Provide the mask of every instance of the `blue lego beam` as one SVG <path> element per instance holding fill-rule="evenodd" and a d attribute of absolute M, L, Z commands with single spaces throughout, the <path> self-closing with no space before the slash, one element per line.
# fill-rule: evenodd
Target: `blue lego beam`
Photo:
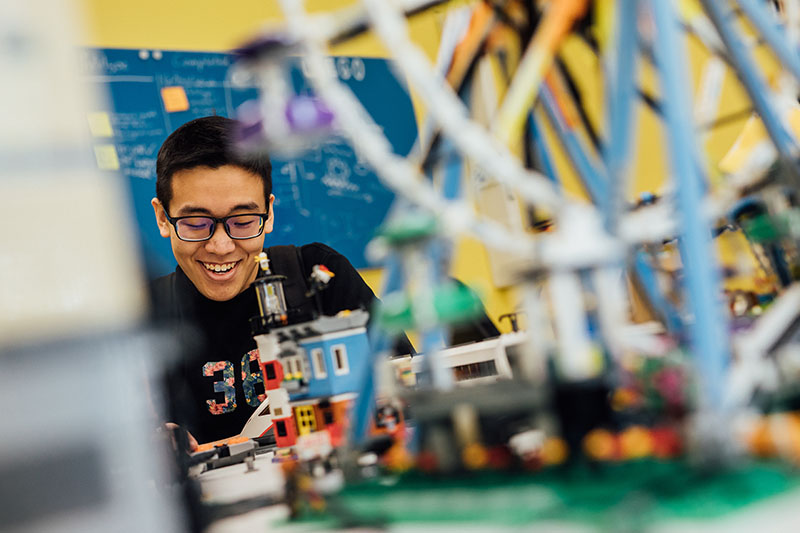
<path fill-rule="evenodd" d="M 539 100 L 560 143 L 565 150 L 576 172 L 593 202 L 597 205 L 603 205 L 607 197 L 608 180 L 603 169 L 599 168 L 590 160 L 584 145 L 576 134 L 568 129 L 558 108 L 553 94 L 545 83 L 541 88 Z"/>
<path fill-rule="evenodd" d="M 685 292 L 692 319 L 689 325 L 689 335 L 700 378 L 700 402 L 703 409 L 718 413 L 722 410 L 725 369 L 729 359 L 727 335 L 727 321 L 719 301 L 720 296 L 718 274 L 713 255 L 710 226 L 704 215 L 703 202 L 703 184 L 696 165 L 697 156 L 690 102 L 688 74 L 685 70 L 688 61 L 684 42 L 680 37 L 678 20 L 673 10 L 673 2 L 662 0 L 648 0 L 656 27 L 655 56 L 659 72 L 665 122 L 673 175 L 677 181 L 676 191 L 678 208 L 681 217 L 679 245 L 684 266 Z M 704 5 L 716 4 L 718 0 L 704 1 Z"/>
<path fill-rule="evenodd" d="M 367 435 L 375 401 L 374 370 L 377 357 L 383 356 L 391 348 L 393 339 L 381 330 L 374 319 L 370 325 L 368 333 L 370 348 L 370 356 L 367 360 L 367 366 L 352 413 L 351 443 L 355 444 L 363 442 Z M 382 295 L 402 289 L 404 280 L 399 258 L 392 253 L 385 266 L 385 270 Z"/>
<path fill-rule="evenodd" d="M 732 26 L 731 15 L 731 10 L 726 8 L 720 0 L 700 0 L 707 14 L 717 30 L 723 42 L 728 49 L 731 63 L 737 70 L 739 78 L 742 82 L 771 139 L 782 158 L 796 165 L 797 148 L 792 137 L 784 127 L 776 112 L 774 105 L 769 99 L 772 92 L 757 67 L 746 45 L 737 35 Z"/>
<path fill-rule="evenodd" d="M 547 141 L 543 134 L 543 128 L 540 120 L 532 110 L 529 116 L 529 120 L 530 140 L 533 146 L 533 149 L 542 166 L 542 170 L 545 176 L 549 178 L 551 182 L 558 184 L 560 183 L 558 175 L 547 147 Z"/>
<path fill-rule="evenodd" d="M 790 71 L 795 78 L 800 82 L 800 59 L 787 38 L 783 29 L 769 12 L 764 1 L 760 5 L 753 0 L 736 0 L 740 8 L 752 23 L 786 69 Z"/>
<path fill-rule="evenodd" d="M 440 188 L 443 198 L 450 200 L 461 198 L 463 172 L 464 168 L 463 159 L 452 143 L 447 138 L 441 138 L 439 149 L 441 156 L 442 177 L 439 189 Z"/>
<path fill-rule="evenodd" d="M 423 380 L 430 380 L 430 385 L 442 389 L 450 389 L 453 385 L 452 373 L 443 367 L 438 357 L 434 355 L 447 345 L 447 328 L 437 323 L 430 325 L 424 324 L 420 325 L 417 321 L 417 328 L 420 334 L 421 352 L 425 354 Z M 435 238 L 428 242 L 425 251 L 429 262 L 430 274 L 429 281 L 431 290 L 441 284 L 443 280 L 445 258 L 449 256 L 449 251 L 441 238 Z M 412 310 L 415 305 L 412 300 Z"/>
<path fill-rule="evenodd" d="M 683 339 L 685 334 L 683 322 L 678 311 L 660 289 L 658 281 L 654 272 L 647 260 L 647 254 L 641 250 L 635 253 L 634 258 L 633 270 L 646 294 L 648 301 L 655 309 L 664 323 L 668 331 L 679 339 Z"/>
<path fill-rule="evenodd" d="M 616 234 L 616 227 L 625 207 L 628 180 L 633 108 L 633 103 L 636 99 L 636 85 L 637 23 L 638 0 L 618 0 L 616 7 L 617 18 L 615 32 L 617 38 L 614 49 L 613 62 L 609 67 L 611 71 L 608 104 L 609 135 L 604 156 L 608 182 L 608 193 L 603 206 L 607 230 L 612 234 Z"/>

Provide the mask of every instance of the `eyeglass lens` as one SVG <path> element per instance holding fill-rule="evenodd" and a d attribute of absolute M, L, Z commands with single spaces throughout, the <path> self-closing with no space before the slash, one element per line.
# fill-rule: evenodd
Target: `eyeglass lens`
<path fill-rule="evenodd" d="M 180 219 L 176 225 L 176 230 L 179 238 L 190 240 L 203 240 L 209 238 L 213 233 L 215 226 L 215 221 L 208 217 L 189 217 Z M 238 215 L 227 218 L 225 222 L 226 230 L 230 237 L 236 239 L 244 239 L 256 237 L 260 234 L 262 225 L 262 217 L 259 215 Z"/>

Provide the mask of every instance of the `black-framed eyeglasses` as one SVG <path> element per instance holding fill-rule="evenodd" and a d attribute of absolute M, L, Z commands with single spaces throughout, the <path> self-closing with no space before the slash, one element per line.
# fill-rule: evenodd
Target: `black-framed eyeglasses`
<path fill-rule="evenodd" d="M 165 210 L 165 215 L 168 221 L 174 226 L 177 237 L 181 240 L 191 242 L 205 241 L 211 238 L 218 224 L 222 224 L 227 234 L 231 239 L 242 240 L 258 237 L 263 233 L 265 222 L 268 218 L 268 213 L 242 214 L 231 215 L 220 218 L 208 216 L 188 216 L 170 217 Z"/>

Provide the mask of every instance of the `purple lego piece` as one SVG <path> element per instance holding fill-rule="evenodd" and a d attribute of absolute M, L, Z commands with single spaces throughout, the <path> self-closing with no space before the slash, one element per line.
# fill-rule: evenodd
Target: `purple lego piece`
<path fill-rule="evenodd" d="M 300 132 L 312 131 L 327 128 L 332 124 L 334 117 L 333 113 L 322 101 L 315 97 L 303 95 L 298 95 L 289 100 L 287 104 L 285 114 L 288 122 L 293 131 Z"/>

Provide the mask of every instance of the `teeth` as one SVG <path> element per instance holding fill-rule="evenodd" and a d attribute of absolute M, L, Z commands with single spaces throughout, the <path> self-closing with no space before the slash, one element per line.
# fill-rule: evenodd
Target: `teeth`
<path fill-rule="evenodd" d="M 208 270 L 216 272 L 225 272 L 231 269 L 235 266 L 235 261 L 234 263 L 218 264 L 206 263 L 202 263 Z"/>

